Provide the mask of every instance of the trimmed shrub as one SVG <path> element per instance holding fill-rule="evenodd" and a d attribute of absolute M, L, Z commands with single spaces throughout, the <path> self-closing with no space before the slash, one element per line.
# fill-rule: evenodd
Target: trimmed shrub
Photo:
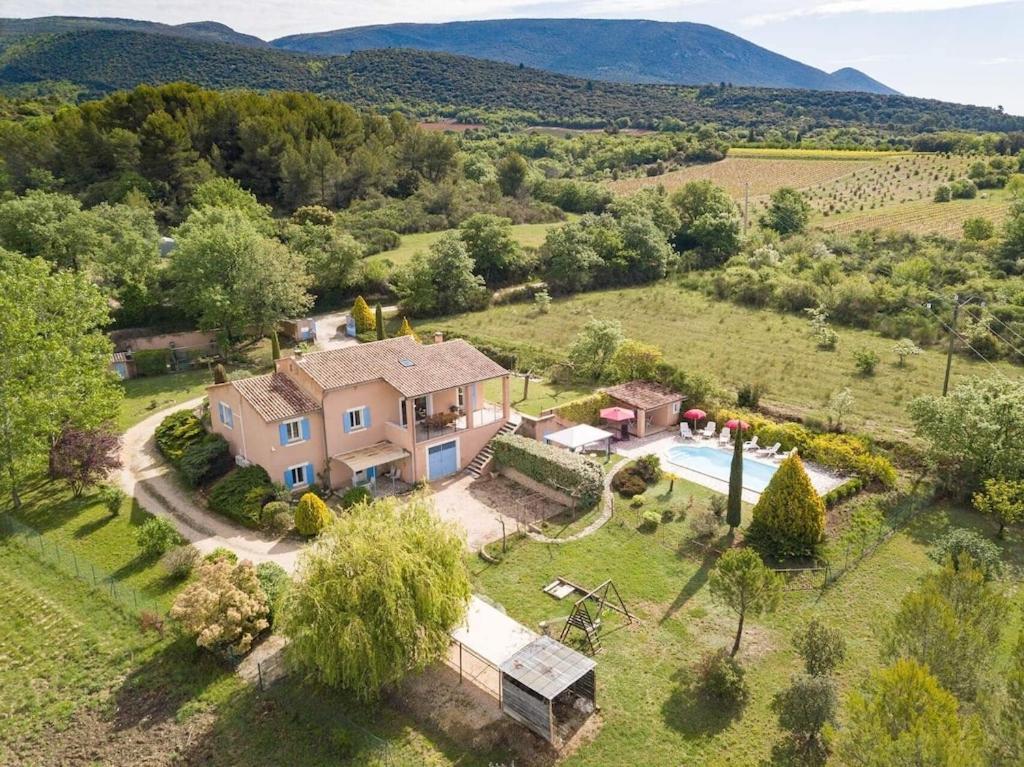
<path fill-rule="evenodd" d="M 213 562 L 226 561 L 232 564 L 238 563 L 238 555 L 233 551 L 224 547 L 217 547 L 203 558 L 203 562 Z"/>
<path fill-rule="evenodd" d="M 174 548 L 166 552 L 160 559 L 160 565 L 170 578 L 183 579 L 191 573 L 200 557 L 198 549 L 193 544 L 186 544 Z"/>
<path fill-rule="evenodd" d="M 793 644 L 799 655 L 804 661 L 806 674 L 820 676 L 830 676 L 845 659 L 847 654 L 846 642 L 841 631 L 827 627 L 816 619 L 812 619 L 804 631 L 794 637 Z"/>
<path fill-rule="evenodd" d="M 214 485 L 209 494 L 208 504 L 210 509 L 250 527 L 258 527 L 261 521 L 262 508 L 265 502 L 273 498 L 275 491 L 268 474 L 262 467 L 256 465 L 234 469 Z"/>
<path fill-rule="evenodd" d="M 690 522 L 690 529 L 693 537 L 699 539 L 708 538 L 717 533 L 724 523 L 722 517 L 711 512 L 703 512 L 693 517 Z"/>
<path fill-rule="evenodd" d="M 268 608 L 268 619 L 271 626 L 273 626 L 277 606 L 290 584 L 290 579 L 286 571 L 279 565 L 273 562 L 263 562 L 256 566 L 256 574 L 260 585 L 266 597 Z"/>
<path fill-rule="evenodd" d="M 554 409 L 554 413 L 560 418 L 578 424 L 585 424 L 596 425 L 600 420 L 600 410 L 610 406 L 612 402 L 611 398 L 603 392 L 597 393 L 571 401 Z"/>
<path fill-rule="evenodd" d="M 345 510 L 358 504 L 372 501 L 372 495 L 366 487 L 360 486 L 351 488 L 343 493 L 340 500 L 341 505 Z"/>
<path fill-rule="evenodd" d="M 160 350 L 141 350 L 133 353 L 132 358 L 135 364 L 136 372 L 139 377 L 149 377 L 162 375 L 168 372 L 170 364 L 170 351 L 162 349 Z"/>
<path fill-rule="evenodd" d="M 126 493 L 120 488 L 113 485 L 106 485 L 101 487 L 97 495 L 98 500 L 105 506 L 111 517 L 118 516 L 127 497 Z"/>
<path fill-rule="evenodd" d="M 943 535 L 929 553 L 929 557 L 941 565 L 951 561 L 954 567 L 958 569 L 962 557 L 966 556 L 970 558 L 975 568 L 981 571 L 987 579 L 997 576 L 1002 569 L 999 547 L 976 532 L 963 528 L 957 528 Z"/>
<path fill-rule="evenodd" d="M 180 410 L 165 417 L 155 431 L 155 441 L 158 449 L 164 457 L 176 464 L 181 458 L 186 448 L 203 440 L 207 434 L 200 420 L 190 410 Z"/>
<path fill-rule="evenodd" d="M 661 522 L 662 520 L 661 514 L 656 511 L 647 511 L 643 513 L 639 527 L 640 530 L 647 532 L 655 530 Z"/>
<path fill-rule="evenodd" d="M 627 466 L 616 473 L 613 478 L 611 484 L 613 489 L 625 498 L 632 498 L 643 494 L 647 490 L 647 485 L 640 473 L 634 466 Z"/>
<path fill-rule="evenodd" d="M 268 529 L 273 533 L 277 535 L 284 535 L 290 532 L 294 527 L 294 515 L 291 511 L 275 514 L 268 524 Z"/>
<path fill-rule="evenodd" d="M 353 304 L 352 315 L 355 321 L 357 332 L 363 333 L 375 330 L 376 324 L 375 314 L 362 296 L 358 296 Z"/>
<path fill-rule="evenodd" d="M 295 525 L 298 532 L 303 535 L 308 536 L 318 535 L 327 525 L 331 519 L 331 513 L 322 499 L 312 493 L 305 493 L 300 499 L 295 511 Z"/>
<path fill-rule="evenodd" d="M 724 706 L 737 707 L 744 705 L 749 697 L 749 689 L 744 678 L 744 671 L 740 663 L 723 648 L 718 650 L 705 653 L 697 664 L 694 673 L 696 690 L 702 698 Z"/>
<path fill-rule="evenodd" d="M 187 445 L 184 449 L 177 465 L 187 483 L 194 487 L 208 484 L 220 478 L 230 471 L 234 464 L 227 441 L 219 434 L 208 434 L 200 441 Z"/>
<path fill-rule="evenodd" d="M 825 512 L 824 504 L 811 483 L 798 455 L 791 455 L 783 461 L 759 499 L 753 510 L 753 518 L 746 536 L 772 555 L 778 557 L 808 556 L 824 538 Z"/>
<path fill-rule="evenodd" d="M 826 508 L 830 508 L 840 502 L 855 495 L 864 488 L 864 481 L 858 477 L 853 477 L 826 493 L 822 498 Z"/>
<path fill-rule="evenodd" d="M 162 555 L 182 542 L 182 538 L 170 522 L 165 519 L 154 517 L 143 523 L 135 532 L 136 541 L 144 557 L 154 557 Z"/>
<path fill-rule="evenodd" d="M 821 434 L 814 437 L 801 452 L 811 461 L 827 468 L 855 473 L 867 482 L 875 482 L 884 487 L 889 488 L 895 485 L 897 477 L 895 467 L 883 456 L 873 454 L 867 442 L 863 438 L 851 435 L 829 434 Z"/>
<path fill-rule="evenodd" d="M 661 478 L 661 465 L 659 456 L 655 454 L 648 454 L 636 460 L 634 465 L 641 478 L 649 485 L 657 483 Z"/>
<path fill-rule="evenodd" d="M 675 511 L 671 508 L 665 507 L 661 512 L 661 523 L 667 523 L 672 522 L 676 517 Z M 681 511 L 678 517 L 682 518 L 686 513 Z"/>
<path fill-rule="evenodd" d="M 515 435 L 504 435 L 493 439 L 494 459 L 499 467 L 510 467 L 543 484 L 556 490 L 574 495 L 577 499 L 581 508 L 590 508 L 600 500 L 603 488 L 603 472 L 601 467 L 593 460 L 566 450 Z"/>
<path fill-rule="evenodd" d="M 269 527 L 274 517 L 280 514 L 292 515 L 291 505 L 285 501 L 275 500 L 267 503 L 263 506 L 260 516 L 260 523 L 262 527 Z"/>

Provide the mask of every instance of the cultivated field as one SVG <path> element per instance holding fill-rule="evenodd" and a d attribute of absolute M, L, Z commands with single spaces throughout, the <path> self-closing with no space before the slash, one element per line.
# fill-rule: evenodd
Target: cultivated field
<path fill-rule="evenodd" d="M 765 401 L 823 418 L 825 404 L 831 392 L 849 385 L 856 399 L 848 425 L 873 433 L 889 436 L 910 434 L 906 406 L 916 395 L 940 392 L 945 360 L 942 348 L 932 348 L 900 369 L 891 350 L 895 342 L 870 331 L 836 327 L 840 340 L 836 352 L 819 351 L 809 334 L 807 320 L 798 316 L 748 309 L 726 302 L 719 302 L 666 282 L 645 287 L 595 292 L 555 301 L 547 314 L 538 314 L 532 306 L 520 304 L 494 307 L 484 312 L 460 315 L 436 324 L 486 339 L 543 346 L 564 351 L 576 332 L 592 317 L 620 319 L 626 335 L 661 347 L 669 361 L 708 374 L 728 387 L 757 382 L 766 387 Z M 855 372 L 853 351 L 863 348 L 875 351 L 882 358 L 874 376 L 866 377 Z M 968 375 L 992 375 L 994 371 L 987 364 L 957 355 L 953 367 L 953 381 Z M 1010 377 L 1024 377 L 1024 369 L 1001 362 L 996 367 Z"/>
<path fill-rule="evenodd" d="M 402 266 L 410 262 L 416 253 L 428 250 L 430 246 L 446 233 L 458 230 L 443 230 L 443 231 L 412 234 L 402 236 L 401 243 L 398 248 L 369 256 L 367 260 L 374 261 L 387 261 L 396 266 Z M 520 224 L 512 226 L 513 236 L 523 246 L 538 247 L 543 243 L 547 232 L 551 227 L 560 225 L 562 222 L 535 224 Z"/>
<path fill-rule="evenodd" d="M 953 238 L 962 237 L 963 224 L 967 219 L 978 217 L 987 219 L 998 225 L 1006 219 L 1011 204 L 1005 191 L 984 190 L 976 199 L 955 200 L 945 203 L 936 203 L 929 197 L 913 201 L 894 203 L 874 208 L 859 209 L 830 216 L 816 218 L 813 225 L 824 230 L 845 233 L 861 230 L 894 230 L 919 234 L 938 234 Z"/>

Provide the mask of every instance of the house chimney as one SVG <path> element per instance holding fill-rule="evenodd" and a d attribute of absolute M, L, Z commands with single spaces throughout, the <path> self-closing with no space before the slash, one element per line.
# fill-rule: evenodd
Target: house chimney
<path fill-rule="evenodd" d="M 435 331 L 433 337 L 433 342 L 438 345 L 444 341 L 444 335 L 442 331 Z"/>

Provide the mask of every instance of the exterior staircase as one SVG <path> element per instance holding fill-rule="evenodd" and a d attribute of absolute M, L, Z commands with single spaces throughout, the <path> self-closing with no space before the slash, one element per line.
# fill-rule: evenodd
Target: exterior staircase
<path fill-rule="evenodd" d="M 493 447 L 490 441 L 474 458 L 466 468 L 465 471 L 469 474 L 475 477 L 480 477 L 493 456 Z M 512 433 L 519 427 L 520 423 L 519 419 L 514 419 L 510 418 L 495 435 L 496 437 Z"/>

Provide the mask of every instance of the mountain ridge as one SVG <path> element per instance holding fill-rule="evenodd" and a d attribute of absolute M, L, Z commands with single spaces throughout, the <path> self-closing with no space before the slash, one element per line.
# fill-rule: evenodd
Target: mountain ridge
<path fill-rule="evenodd" d="M 571 76 L 632 83 L 699 85 L 724 82 L 755 87 L 778 87 L 844 91 L 853 90 L 891 95 L 898 92 L 850 66 L 828 73 L 755 44 L 739 36 L 713 26 L 689 22 L 667 22 L 639 19 L 501 19 L 424 24 L 406 23 L 373 25 L 285 36 L 269 42 L 274 48 L 323 55 L 341 55 L 361 50 L 385 48 L 406 48 L 447 53 L 523 65 Z"/>

